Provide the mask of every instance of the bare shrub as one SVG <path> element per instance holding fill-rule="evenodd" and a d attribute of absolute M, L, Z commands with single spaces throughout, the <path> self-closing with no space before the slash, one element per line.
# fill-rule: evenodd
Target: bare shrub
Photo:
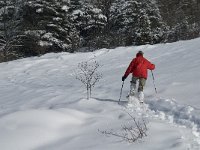
<path fill-rule="evenodd" d="M 92 86 L 93 88 L 98 81 L 102 78 L 102 74 L 97 71 L 100 66 L 98 62 L 96 61 L 91 62 L 85 61 L 86 62 L 79 63 L 78 66 L 78 72 L 76 74 L 76 79 L 80 80 L 85 86 L 87 91 L 87 98 L 88 100 L 91 96 L 92 92 Z"/>
<path fill-rule="evenodd" d="M 148 130 L 146 121 L 144 119 L 140 120 L 138 120 L 128 113 L 129 115 L 132 119 L 132 123 L 129 125 L 123 125 L 121 126 L 121 130 L 122 131 L 118 132 L 112 130 L 108 131 L 107 130 L 103 131 L 100 130 L 98 131 L 104 135 L 109 136 L 114 136 L 122 139 L 122 141 L 126 141 L 130 143 L 133 143 L 147 136 L 147 132 Z"/>

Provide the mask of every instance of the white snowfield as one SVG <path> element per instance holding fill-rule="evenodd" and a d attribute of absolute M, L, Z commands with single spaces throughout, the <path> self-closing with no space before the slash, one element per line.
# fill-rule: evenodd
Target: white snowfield
<path fill-rule="evenodd" d="M 73 54 L 65 53 L 49 54 L 39 57 L 28 58 L 0 64 L 0 149 L 3 150 L 126 150 L 131 150 L 135 149 L 140 150 L 200 150 L 200 43 L 200 38 L 194 40 L 175 42 L 177 43 L 126 47 L 119 47 L 115 49 L 103 49 L 89 53 L 79 53 Z M 118 103 L 122 83 L 121 78 L 132 59 L 139 50 L 144 51 L 144 56 L 157 66 L 153 72 L 155 77 L 155 83 L 158 93 L 155 93 L 151 72 L 149 72 L 148 78 L 145 89 L 145 105 L 148 107 L 146 112 L 136 111 L 127 104 L 126 96 L 129 90 L 131 75 L 126 79 L 123 90 L 121 106 Z M 125 112 L 129 111 L 136 118 L 144 117 L 148 122 L 148 136 L 143 139 L 135 143 L 128 143 L 116 137 L 112 136 L 108 137 L 101 134 L 98 130 L 113 130 L 119 133 L 122 125 L 130 124 L 131 120 L 130 116 Z M 93 90 L 92 99 L 86 100 L 86 92 L 84 86 L 74 76 L 78 63 L 90 60 L 97 60 L 101 66 L 99 70 L 103 75 L 103 77 Z"/>

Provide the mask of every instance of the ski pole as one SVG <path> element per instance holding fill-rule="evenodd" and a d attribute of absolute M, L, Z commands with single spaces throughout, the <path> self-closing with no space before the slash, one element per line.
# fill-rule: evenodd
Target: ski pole
<path fill-rule="evenodd" d="M 120 93 L 119 103 L 120 102 L 122 94 L 122 90 L 124 85 L 124 81 L 123 81 Z"/>
<path fill-rule="evenodd" d="M 156 94 L 157 94 L 157 90 L 155 84 L 155 80 L 154 75 L 152 70 L 151 70 L 153 81 L 154 86 Z"/>

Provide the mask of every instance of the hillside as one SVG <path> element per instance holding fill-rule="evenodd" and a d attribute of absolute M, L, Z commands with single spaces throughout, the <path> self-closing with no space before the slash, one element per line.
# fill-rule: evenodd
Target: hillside
<path fill-rule="evenodd" d="M 200 150 L 200 103 L 199 99 L 200 95 L 200 44 L 200 38 L 192 40 L 166 44 L 125 47 L 119 47 L 115 49 L 102 49 L 94 52 L 86 53 L 52 53 L 39 57 L 33 57 L 0 64 L 0 144 L 1 149 L 6 150 L 108 150 L 120 150 L 124 149 L 129 150 L 135 149 L 142 150 Z M 142 115 L 127 105 L 127 101 L 126 96 L 129 90 L 129 84 L 130 76 L 126 79 L 122 97 L 123 105 L 118 105 L 118 101 L 122 82 L 121 78 L 130 62 L 138 50 L 144 51 L 144 56 L 156 65 L 155 76 L 155 84 L 159 94 L 155 94 L 152 77 L 150 71 L 145 89 L 145 102 L 148 107 L 148 111 L 143 115 L 148 121 L 148 136 L 141 141 L 132 144 L 122 141 L 116 137 L 107 137 L 98 132 L 98 129 L 103 130 L 113 129 L 119 132 L 121 125 L 130 123 L 131 119 L 125 111 L 132 112 L 133 116 L 139 117 Z M 103 75 L 103 77 L 93 90 L 92 99 L 86 100 L 86 91 L 82 84 L 75 78 L 74 73 L 77 68 L 78 63 L 94 59 L 98 61 L 101 66 L 99 70 Z"/>

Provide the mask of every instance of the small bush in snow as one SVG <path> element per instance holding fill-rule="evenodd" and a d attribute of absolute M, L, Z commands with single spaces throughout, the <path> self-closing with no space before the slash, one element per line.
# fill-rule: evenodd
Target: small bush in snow
<path fill-rule="evenodd" d="M 113 130 L 107 131 L 108 130 L 102 131 L 99 130 L 99 132 L 107 136 L 114 136 L 122 139 L 122 141 L 126 141 L 130 143 L 133 143 L 147 136 L 147 130 L 148 130 L 146 121 L 144 119 L 140 120 L 135 120 L 137 119 L 132 116 L 132 115 L 128 113 L 131 118 L 133 122 L 129 125 L 122 125 L 121 130 L 120 132 L 117 132 Z"/>
<path fill-rule="evenodd" d="M 87 98 L 88 100 L 91 96 L 92 92 L 92 86 L 93 88 L 98 81 L 102 78 L 102 74 L 97 72 L 97 71 L 100 66 L 98 62 L 96 61 L 90 63 L 87 61 L 85 62 L 79 63 L 78 66 L 78 72 L 76 74 L 76 79 L 80 80 L 85 86 L 87 91 Z"/>

